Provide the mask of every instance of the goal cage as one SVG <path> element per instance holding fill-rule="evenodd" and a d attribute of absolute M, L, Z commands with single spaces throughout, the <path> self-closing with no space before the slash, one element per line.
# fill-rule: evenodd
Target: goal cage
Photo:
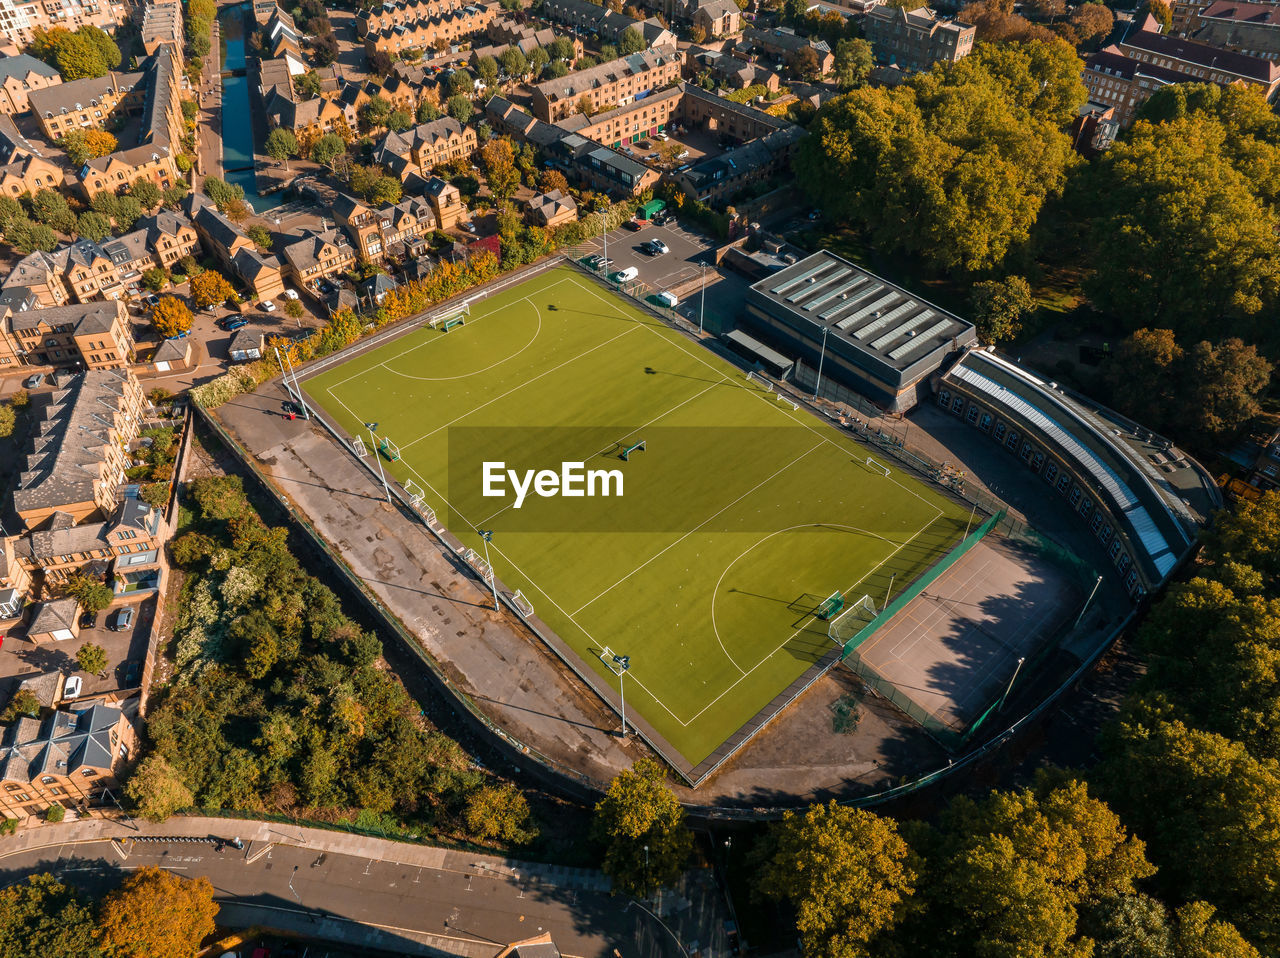
<path fill-rule="evenodd" d="M 866 464 L 868 468 L 882 473 L 885 477 L 889 477 L 891 473 L 890 469 L 873 458 L 869 456 L 866 459 Z"/>
<path fill-rule="evenodd" d="M 400 460 L 401 456 L 397 445 L 388 438 L 383 436 L 379 444 L 379 452 L 389 461 L 394 462 Z"/>
<path fill-rule="evenodd" d="M 430 526 L 436 522 L 436 515 L 433 509 L 425 503 L 425 491 L 413 480 L 408 480 L 403 487 L 410 500 L 411 507 L 421 515 Z"/>
<path fill-rule="evenodd" d="M 846 602 L 844 609 L 828 620 L 828 637 L 842 647 L 875 619 L 877 612 L 874 602 L 869 595 L 864 595 L 856 600 Z"/>
<path fill-rule="evenodd" d="M 432 317 L 429 321 L 429 326 L 447 331 L 454 326 L 463 324 L 466 319 L 470 318 L 470 312 L 469 303 L 465 303 L 456 307 L 442 311 Z"/>
<path fill-rule="evenodd" d="M 746 375 L 746 379 L 768 391 L 772 392 L 774 388 L 773 384 L 761 374 L 755 370 L 751 370 Z"/>
<path fill-rule="evenodd" d="M 368 450 L 361 436 L 357 435 L 352 442 L 352 448 L 355 455 L 362 460 L 368 456 Z"/>

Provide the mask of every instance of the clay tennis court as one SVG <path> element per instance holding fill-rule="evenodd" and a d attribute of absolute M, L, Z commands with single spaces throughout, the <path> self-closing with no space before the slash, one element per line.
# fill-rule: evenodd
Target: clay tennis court
<path fill-rule="evenodd" d="M 1069 574 L 1028 548 L 990 537 L 980 542 L 855 651 L 858 658 L 925 711 L 958 732 L 967 728 L 1009 685 L 1021 658 L 1030 659 L 1057 633 L 1059 626 L 1079 613 L 1084 597 Z"/>

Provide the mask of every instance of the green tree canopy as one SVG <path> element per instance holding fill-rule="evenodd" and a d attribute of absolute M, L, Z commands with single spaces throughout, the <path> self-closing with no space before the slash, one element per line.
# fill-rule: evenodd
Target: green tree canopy
<path fill-rule="evenodd" d="M 71 210 L 65 197 L 55 190 L 46 188 L 38 191 L 31 199 L 31 208 L 33 219 L 63 233 L 71 233 L 76 227 L 76 216 Z"/>
<path fill-rule="evenodd" d="M 973 319 L 983 343 L 995 343 L 1013 338 L 1020 332 L 1022 320 L 1031 313 L 1035 304 L 1029 284 L 1022 276 L 1009 276 L 1003 279 L 983 281 L 975 284 L 971 292 L 973 307 Z"/>
<path fill-rule="evenodd" d="M 172 768 L 162 755 L 154 754 L 143 760 L 128 779 L 123 790 L 143 818 L 156 822 L 162 822 L 170 816 L 193 805 L 194 799 L 191 791 L 182 780 L 180 774 Z"/>
<path fill-rule="evenodd" d="M 684 822 L 684 810 L 668 786 L 663 768 L 652 759 L 642 759 L 614 778 L 606 795 L 596 806 L 592 829 L 593 838 L 605 846 L 603 869 L 619 890 L 639 897 L 656 888 L 672 884 L 679 878 L 692 850 L 692 837 Z"/>
<path fill-rule="evenodd" d="M 268 134 L 265 144 L 266 153 L 279 162 L 283 162 L 288 170 L 288 159 L 299 154 L 299 144 L 297 138 L 291 130 L 281 127 L 277 127 Z"/>
<path fill-rule="evenodd" d="M 154 958 L 161 955 L 171 958 L 195 958 L 203 940 L 214 932 L 218 907 L 213 900 L 213 887 L 206 878 L 186 879 L 154 866 L 145 866 L 127 876 L 120 887 L 106 896 L 101 905 L 99 923 L 104 950 L 119 958 Z"/>
<path fill-rule="evenodd" d="M 98 958 L 102 953 L 98 946 L 93 910 L 71 886 L 63 884 L 52 875 L 46 873 L 33 875 L 0 891 L 0 953 L 8 958 Z"/>
<path fill-rule="evenodd" d="M 346 144 L 338 134 L 328 133 L 317 139 L 312 145 L 309 157 L 315 162 L 328 166 L 339 156 L 346 152 Z"/>
<path fill-rule="evenodd" d="M 874 64 L 872 49 L 869 42 L 860 38 L 849 38 L 838 41 L 834 54 L 834 79 L 839 88 L 843 91 L 851 90 L 866 81 Z"/>
<path fill-rule="evenodd" d="M 527 799 L 514 785 L 507 784 L 502 786 L 490 785 L 478 789 L 469 796 L 464 812 L 464 820 L 471 833 L 484 840 L 495 839 L 514 844 L 525 844 L 537 836 L 537 828 L 529 825 L 530 810 Z"/>
<path fill-rule="evenodd" d="M 81 646 L 76 653 L 76 662 L 80 669 L 91 674 L 100 675 L 106 672 L 108 665 L 108 657 L 104 646 L 89 642 Z"/>
<path fill-rule="evenodd" d="M 459 94 L 449 97 L 446 105 L 448 114 L 460 123 L 464 124 L 469 121 L 474 112 L 474 108 L 470 100 L 467 96 Z"/>
<path fill-rule="evenodd" d="M 69 578 L 65 587 L 66 594 L 76 599 L 82 610 L 95 615 L 110 605 L 114 594 L 100 579 L 88 576 L 77 572 Z"/>
<path fill-rule="evenodd" d="M 877 952 L 872 943 L 900 919 L 908 898 L 914 893 L 915 874 L 908 862 L 909 849 L 892 821 L 864 810 L 844 808 L 834 803 L 813 806 L 802 817 L 789 812 L 770 837 L 769 854 L 759 875 L 757 887 L 764 895 L 789 901 L 797 911 L 797 925 L 806 955 L 816 958 L 860 958 Z"/>

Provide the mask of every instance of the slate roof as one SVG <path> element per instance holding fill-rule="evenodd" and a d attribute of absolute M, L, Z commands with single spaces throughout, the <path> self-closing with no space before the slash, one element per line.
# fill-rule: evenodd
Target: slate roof
<path fill-rule="evenodd" d="M 27 634 L 36 635 L 74 628 L 79 612 L 78 602 L 73 598 L 61 598 L 40 603 L 33 614 Z"/>
<path fill-rule="evenodd" d="M 1120 41 L 1122 45 L 1134 48 L 1153 55 L 1167 57 L 1207 68 L 1230 73 L 1265 84 L 1270 84 L 1280 78 L 1280 64 L 1261 58 L 1159 33 L 1157 21 L 1149 15 L 1138 29 L 1127 32 Z"/>
<path fill-rule="evenodd" d="M 111 733 L 119 724 L 123 713 L 117 709 L 98 704 L 86 709 L 74 712 L 59 711 L 43 721 L 25 716 L 11 725 L 0 746 L 0 781 L 33 781 L 45 774 L 68 775 L 83 768 L 111 770 L 115 753 L 111 740 Z"/>
<path fill-rule="evenodd" d="M 0 81 L 13 77 L 20 80 L 33 73 L 49 78 L 58 77 L 58 72 L 51 66 L 28 54 L 22 54 L 15 56 L 8 56 L 0 57 Z"/>

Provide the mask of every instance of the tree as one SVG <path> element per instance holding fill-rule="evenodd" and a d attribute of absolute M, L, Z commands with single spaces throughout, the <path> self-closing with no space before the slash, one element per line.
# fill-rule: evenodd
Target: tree
<path fill-rule="evenodd" d="M 1257 760 L 1243 745 L 1216 734 L 1193 729 L 1178 721 L 1157 721 L 1149 725 L 1126 721 L 1103 742 L 1107 755 L 1098 775 L 1105 794 L 1147 842 L 1159 871 L 1160 886 L 1170 897 L 1213 904 L 1249 938 L 1268 950 L 1280 943 L 1280 926 L 1274 910 L 1274 890 L 1280 880 L 1280 767 L 1275 760 Z"/>
<path fill-rule="evenodd" d="M 1029 284 L 1021 276 L 1009 276 L 1000 280 L 989 280 L 976 283 L 972 289 L 973 317 L 980 337 L 984 343 L 995 343 L 1016 337 L 1021 328 L 1021 322 L 1034 309 L 1034 301 Z"/>
<path fill-rule="evenodd" d="M 144 176 L 138 176 L 129 187 L 129 195 L 136 199 L 144 210 L 151 210 L 160 205 L 163 195 L 161 189 L 151 180 Z"/>
<path fill-rule="evenodd" d="M 1178 909 L 1175 939 L 1177 958 L 1261 958 L 1261 953 L 1243 938 L 1236 927 L 1227 922 L 1213 920 L 1214 908 L 1204 902 L 1193 902 Z"/>
<path fill-rule="evenodd" d="M 32 214 L 36 221 L 62 233 L 70 233 L 75 229 L 76 217 L 70 208 L 65 197 L 55 190 L 46 188 L 40 190 L 32 197 L 31 204 Z"/>
<path fill-rule="evenodd" d="M 788 65 L 794 74 L 806 80 L 812 81 L 817 79 L 821 72 L 821 62 L 816 52 L 812 46 L 806 45 L 788 56 Z"/>
<path fill-rule="evenodd" d="M 117 197 L 114 207 L 113 218 L 117 227 L 123 232 L 130 230 L 142 215 L 141 205 L 135 197 L 128 195 Z"/>
<path fill-rule="evenodd" d="M 834 55 L 834 80 L 841 90 L 847 91 L 865 82 L 874 64 L 872 49 L 869 42 L 860 38 L 841 39 L 837 44 Z"/>
<path fill-rule="evenodd" d="M 92 130 L 72 130 L 62 136 L 57 143 L 66 153 L 73 166 L 80 167 L 90 159 L 113 152 L 117 142 L 114 136 L 104 131 Z M 99 152 L 106 146 L 110 145 L 104 152 Z"/>
<path fill-rule="evenodd" d="M 1015 792 L 994 792 L 982 803 L 958 797 L 944 813 L 935 831 L 921 830 L 915 843 L 925 862 L 920 888 L 928 906 L 922 920 L 914 923 L 910 932 L 922 941 L 938 941 L 933 955 L 1069 956 L 1089 953 L 1071 945 L 1077 939 L 1080 913 L 1097 901 L 1136 893 L 1136 884 L 1156 871 L 1145 859 L 1143 843 L 1129 834 L 1116 813 L 1090 794 L 1084 783 L 1064 777 L 1064 773 L 1039 774 L 1034 787 Z"/>
<path fill-rule="evenodd" d="M 30 689 L 19 689 L 10 699 L 0 716 L 0 722 L 10 723 L 20 716 L 35 716 L 39 713 L 41 706 L 39 701 Z"/>
<path fill-rule="evenodd" d="M 828 806 L 814 805 L 801 817 L 789 812 L 769 836 L 769 855 L 757 879 L 759 891 L 769 897 L 788 900 L 797 912 L 797 924 L 805 954 L 827 958 L 857 958 L 876 953 L 869 944 L 899 920 L 907 899 L 914 893 L 915 874 L 907 863 L 909 849 L 891 820 L 860 809 L 842 808 L 832 801 Z"/>
<path fill-rule="evenodd" d="M 346 152 L 346 145 L 340 136 L 333 133 L 327 133 L 316 140 L 311 146 L 310 157 L 313 161 L 329 167 L 335 158 Z"/>
<path fill-rule="evenodd" d="M 337 60 L 340 50 L 336 36 L 332 32 L 313 37 L 311 41 L 314 62 L 318 66 L 328 66 Z"/>
<path fill-rule="evenodd" d="M 12 435 L 16 424 L 16 416 L 13 408 L 9 405 L 0 405 L 0 438 L 7 438 Z"/>
<path fill-rule="evenodd" d="M 437 103 L 424 98 L 418 105 L 416 112 L 416 121 L 421 124 L 428 123 L 440 118 L 442 114 Z"/>
<path fill-rule="evenodd" d="M 1136 19 L 1138 23 L 1142 23 L 1147 16 L 1154 17 L 1158 24 L 1159 32 L 1167 33 L 1172 25 L 1172 12 L 1170 6 L 1161 0 L 1145 0 L 1137 14 Z"/>
<path fill-rule="evenodd" d="M 25 254 L 37 251 L 50 252 L 58 246 L 58 237 L 51 228 L 43 224 L 36 224 L 24 218 L 12 223 L 6 233 L 6 240 L 20 252 Z"/>
<path fill-rule="evenodd" d="M 476 790 L 469 796 L 464 813 L 464 819 L 470 832 L 483 840 L 497 839 L 511 844 L 526 844 L 537 836 L 537 829 L 528 827 L 530 812 L 527 800 L 521 791 L 512 784 L 498 786 L 486 785 Z"/>
<path fill-rule="evenodd" d="M 606 846 L 603 869 L 619 891 L 643 897 L 649 890 L 674 883 L 679 877 L 692 849 L 692 837 L 684 822 L 684 810 L 667 785 L 663 768 L 652 759 L 642 759 L 614 778 L 606 795 L 596 806 L 592 827 L 593 838 Z"/>
<path fill-rule="evenodd" d="M 264 226 L 260 224 L 252 224 L 245 230 L 246 234 L 255 244 L 258 248 L 264 252 L 268 252 L 272 249 L 274 241 L 270 231 Z"/>
<path fill-rule="evenodd" d="M 1214 344 L 1204 341 L 1195 344 L 1187 353 L 1186 363 L 1189 380 L 1193 387 L 1186 399 L 1184 421 L 1190 435 L 1207 440 L 1220 440 L 1229 436 L 1261 412 L 1259 398 L 1269 386 L 1273 367 L 1252 344 L 1247 345 L 1237 337 Z"/>
<path fill-rule="evenodd" d="M 576 106 L 577 112 L 588 118 L 594 111 L 594 102 L 589 94 L 584 93 L 578 100 Z"/>
<path fill-rule="evenodd" d="M 105 648 L 93 643 L 86 643 L 76 652 L 76 661 L 81 671 L 96 675 L 104 675 L 107 669 L 108 660 Z"/>
<path fill-rule="evenodd" d="M 1063 189 L 1068 168 L 1077 161 L 1059 122 L 1087 99 L 1074 54 L 1060 40 L 1001 46 L 993 53 L 984 44 L 950 70 L 919 74 L 895 89 L 860 88 L 829 101 L 817 114 L 795 160 L 797 178 L 832 217 L 852 220 L 867 230 L 871 241 L 925 257 L 936 268 L 961 271 L 985 270 L 999 265 L 1013 248 L 1026 242 L 1045 199 Z"/>
<path fill-rule="evenodd" d="M 151 311 L 151 322 L 162 336 L 166 338 L 176 337 L 189 331 L 192 325 L 193 317 L 188 306 L 175 296 L 162 296 Z"/>
<path fill-rule="evenodd" d="M 574 55 L 574 47 L 572 42 L 568 37 L 562 36 L 557 36 L 545 47 L 550 59 L 571 60 Z"/>
<path fill-rule="evenodd" d="M 1105 899 L 1085 912 L 1081 923 L 1090 938 L 1097 943 L 1096 958 L 1174 958 L 1173 936 L 1164 905 L 1148 895 L 1137 894 Z"/>
<path fill-rule="evenodd" d="M 213 888 L 207 878 L 184 879 L 155 866 L 144 866 L 127 877 L 119 888 L 105 896 L 102 902 L 99 922 L 102 943 L 105 949 L 122 958 L 144 958 L 161 955 L 171 958 L 195 958 L 202 941 L 214 932 L 218 907 L 213 900 Z"/>
<path fill-rule="evenodd" d="M 244 197 L 243 187 L 229 184 L 217 176 L 208 176 L 203 180 L 202 191 L 213 201 L 220 211 L 225 212 L 237 202 L 242 202 Z"/>
<path fill-rule="evenodd" d="M 96 615 L 111 604 L 114 597 L 112 590 L 99 579 L 77 572 L 67 580 L 65 591 L 68 596 L 76 599 L 81 609 L 86 613 Z"/>
<path fill-rule="evenodd" d="M 1254 180 L 1256 162 L 1269 156 L 1280 163 L 1280 149 L 1262 142 L 1237 140 L 1239 135 L 1209 113 L 1199 110 L 1160 124 L 1136 123 L 1128 140 L 1117 143 L 1096 168 L 1089 202 L 1102 211 L 1093 224 L 1097 271 L 1085 288 L 1101 308 L 1137 324 L 1170 327 L 1181 339 L 1222 330 L 1224 319 L 1236 335 L 1263 329 L 1264 317 L 1280 295 L 1280 253 L 1273 242 L 1276 217 Z M 1180 275 L 1186 269 L 1195 270 L 1193 277 Z"/>
<path fill-rule="evenodd" d="M 568 75 L 570 71 L 568 66 L 564 61 L 554 60 L 547 65 L 542 74 L 545 79 L 558 79 Z"/>
<path fill-rule="evenodd" d="M 143 272 L 141 282 L 144 287 L 154 292 L 158 292 L 164 289 L 169 281 L 169 276 L 167 271 L 162 267 L 151 267 Z"/>
<path fill-rule="evenodd" d="M 624 56 L 640 52 L 644 50 L 646 46 L 643 35 L 635 26 L 625 29 L 619 39 L 619 51 Z"/>
<path fill-rule="evenodd" d="M 299 154 L 299 146 L 297 138 L 291 130 L 276 126 L 267 136 L 265 144 L 266 153 L 278 162 L 283 162 L 287 171 L 289 157 Z"/>
<path fill-rule="evenodd" d="M 536 47 L 527 54 L 526 60 L 528 71 L 536 76 L 545 68 L 550 61 L 550 58 L 545 49 L 541 47 Z"/>
<path fill-rule="evenodd" d="M 222 274 L 215 270 L 210 269 L 202 272 L 191 279 L 191 292 L 193 300 L 197 308 L 204 309 L 225 302 L 234 292 L 232 285 Z"/>
<path fill-rule="evenodd" d="M 124 791 L 142 817 L 152 822 L 162 822 L 170 816 L 193 805 L 194 797 L 177 772 L 162 755 L 152 754 L 142 761 L 126 782 Z"/>
<path fill-rule="evenodd" d="M 284 306 L 284 312 L 289 318 L 300 319 L 304 312 L 304 309 L 300 301 L 295 299 L 288 299 Z"/>
<path fill-rule="evenodd" d="M 504 73 L 509 77 L 516 79 L 524 78 L 530 66 L 523 52 L 519 47 L 512 45 L 503 52 L 500 59 Z"/>
<path fill-rule="evenodd" d="M 302 95 L 302 99 L 312 99 L 319 96 L 321 92 L 321 82 L 315 70 L 308 70 L 307 72 L 294 77 L 292 82 L 296 93 Z"/>
<path fill-rule="evenodd" d="M 464 95 L 469 96 L 474 93 L 474 79 L 468 70 L 464 68 L 458 68 L 448 77 L 448 90 L 453 95 Z"/>
<path fill-rule="evenodd" d="M 113 51 L 115 67 L 120 64 L 120 51 L 99 28 L 85 26 L 72 33 L 62 30 L 48 32 L 47 37 L 51 39 L 51 48 L 33 43 L 33 47 L 47 52 L 41 57 L 57 68 L 64 81 L 105 76 L 113 66 L 110 60 Z"/>
<path fill-rule="evenodd" d="M 506 202 L 514 195 L 520 184 L 520 175 L 515 166 L 511 142 L 505 138 L 493 138 L 480 150 L 480 164 L 494 200 L 500 204 Z"/>
<path fill-rule="evenodd" d="M 492 55 L 487 55 L 477 60 L 476 67 L 477 74 L 486 87 L 491 87 L 496 83 L 499 72 L 499 68 L 497 60 Z"/>
<path fill-rule="evenodd" d="M 472 116 L 474 109 L 470 100 L 464 95 L 458 95 L 450 96 L 447 102 L 447 113 L 461 124 L 466 124 Z"/>
<path fill-rule="evenodd" d="M 51 874 L 44 873 L 28 876 L 25 881 L 15 883 L 0 891 L 0 953 L 9 958 L 98 958 L 99 954 L 93 909 L 73 887 L 63 884 Z"/>
<path fill-rule="evenodd" d="M 1109 35 L 1114 25 L 1114 15 L 1110 8 L 1101 3 L 1087 2 L 1078 6 L 1072 11 L 1069 21 L 1076 32 L 1081 42 L 1086 42 Z"/>
<path fill-rule="evenodd" d="M 539 190 L 544 193 L 548 193 L 557 190 L 568 196 L 569 185 L 563 173 L 555 169 L 545 169 L 539 179 Z"/>

